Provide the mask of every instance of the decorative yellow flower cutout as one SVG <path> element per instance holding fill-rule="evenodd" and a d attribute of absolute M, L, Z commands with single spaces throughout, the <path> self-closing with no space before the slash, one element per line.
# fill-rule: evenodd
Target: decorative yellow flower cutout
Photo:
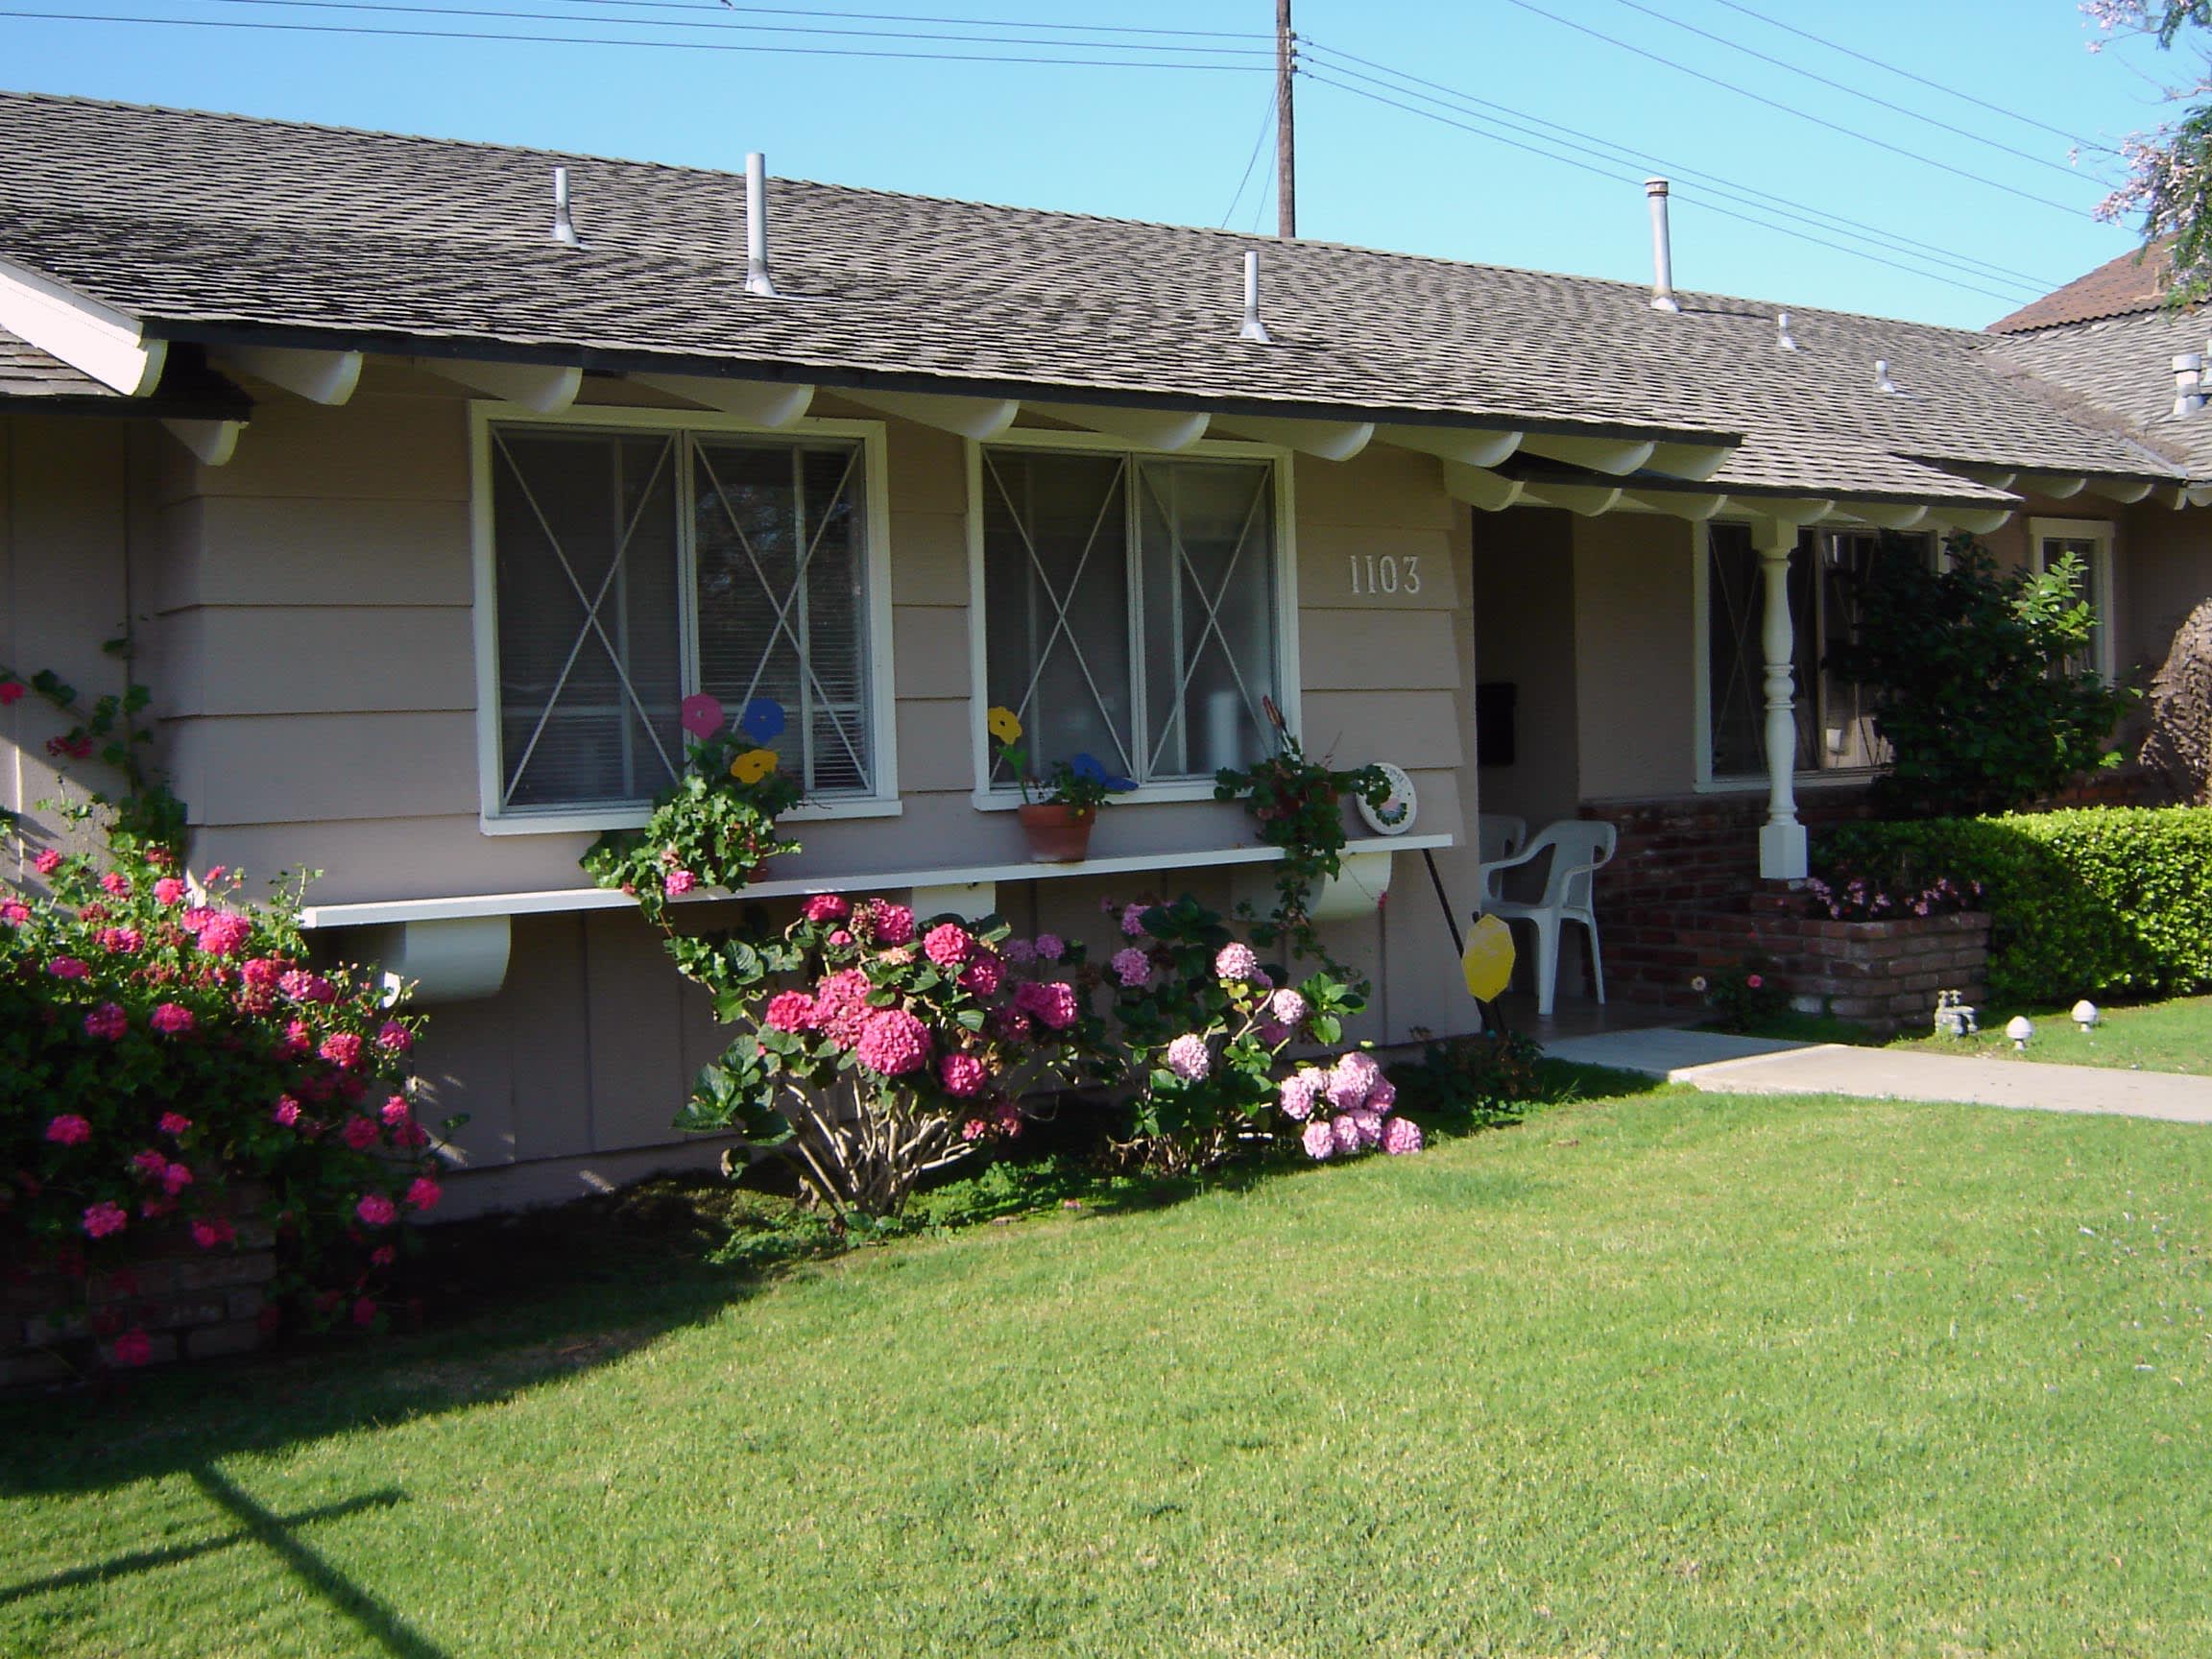
<path fill-rule="evenodd" d="M 748 785 L 759 782 L 778 768 L 780 758 L 774 751 L 757 748 L 739 754 L 731 763 L 730 775 L 738 781 Z"/>
<path fill-rule="evenodd" d="M 1010 744 L 1019 740 L 1022 734 L 1023 729 L 1014 710 L 998 705 L 987 711 L 986 723 L 988 732 L 1002 744 Z"/>

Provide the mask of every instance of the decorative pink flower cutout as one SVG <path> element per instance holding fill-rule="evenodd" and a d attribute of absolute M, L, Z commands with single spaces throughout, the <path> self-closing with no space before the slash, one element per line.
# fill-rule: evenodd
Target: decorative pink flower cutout
<path fill-rule="evenodd" d="M 707 693 L 697 693 L 685 698 L 680 706 L 680 722 L 686 733 L 702 740 L 711 737 L 720 730 L 725 717 L 723 707 L 717 699 Z"/>

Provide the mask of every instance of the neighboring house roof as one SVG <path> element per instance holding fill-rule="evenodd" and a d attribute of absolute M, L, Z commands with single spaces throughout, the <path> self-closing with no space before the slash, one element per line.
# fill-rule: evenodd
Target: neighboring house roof
<path fill-rule="evenodd" d="M 237 386 L 207 368 L 198 352 L 185 349 L 168 363 L 159 385 L 148 398 L 132 399 L 0 326 L 0 408 L 32 407 L 48 412 L 139 413 L 176 418 L 238 419 L 250 413 L 251 401 Z"/>
<path fill-rule="evenodd" d="M 1990 332 L 2011 334 L 2155 310 L 2163 306 L 2172 270 L 2168 255 L 2172 239 L 2161 239 L 2118 257 L 1988 325 Z"/>
<path fill-rule="evenodd" d="M 2127 421 L 2150 442 L 2181 461 L 2193 478 L 2212 477 L 2212 411 L 2200 410 L 2187 418 L 2176 418 L 2172 358 L 2178 353 L 2206 351 L 2208 320 L 2203 314 L 2154 309 L 2003 337 L 1997 350 L 2026 370 L 2069 390 L 2100 410 Z"/>
<path fill-rule="evenodd" d="M 781 180 L 771 186 L 771 256 L 781 300 L 743 293 L 743 179 L 715 172 L 36 95 L 0 96 L 0 253 L 176 339 L 485 353 L 598 368 L 777 374 L 838 384 L 1173 402 L 1273 412 L 1743 439 L 1712 488 L 1964 501 L 2007 498 L 1927 464 L 2173 478 L 2172 461 L 1999 360 L 1987 334 L 1792 307 L 1793 350 L 1779 349 L 1774 305 L 1685 292 L 1679 316 L 1654 312 L 1643 286 L 1365 250 Z M 1241 254 L 1260 249 L 1269 346 L 1239 339 Z M 562 247 L 550 236 L 552 166 L 568 167 L 582 247 Z M 1876 359 L 1887 359 L 1895 393 L 1876 389 Z"/>
<path fill-rule="evenodd" d="M 0 327 L 0 400 L 30 400 L 90 398 L 121 400 L 122 395 Z"/>

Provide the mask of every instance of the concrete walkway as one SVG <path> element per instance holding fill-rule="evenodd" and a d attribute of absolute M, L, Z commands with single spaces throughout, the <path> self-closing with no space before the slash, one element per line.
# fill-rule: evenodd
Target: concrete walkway
<path fill-rule="evenodd" d="M 1547 1057 L 1643 1073 L 1710 1092 L 1746 1094 L 1832 1094 L 1872 1098 L 1974 1103 L 2011 1108 L 2134 1117 L 2212 1124 L 2212 1077 L 1920 1053 L 1833 1045 L 1807 1045 L 1660 1027 L 1570 1039 L 1547 1046 Z"/>

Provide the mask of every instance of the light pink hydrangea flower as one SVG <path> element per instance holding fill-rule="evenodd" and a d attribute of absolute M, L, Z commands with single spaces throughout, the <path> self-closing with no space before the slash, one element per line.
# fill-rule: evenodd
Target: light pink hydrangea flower
<path fill-rule="evenodd" d="M 1381 1077 L 1380 1067 L 1364 1052 L 1354 1051 L 1341 1057 L 1331 1070 L 1327 1093 L 1332 1103 L 1341 1110 L 1348 1110 L 1365 1103 L 1375 1084 Z"/>
<path fill-rule="evenodd" d="M 1349 1114 L 1343 1114 L 1331 1120 L 1329 1127 L 1338 1152 L 1349 1154 L 1359 1149 L 1361 1142 L 1359 1128 Z"/>
<path fill-rule="evenodd" d="M 1166 1047 L 1164 1061 L 1168 1070 L 1188 1081 L 1201 1081 L 1209 1075 L 1212 1066 L 1212 1054 L 1204 1038 L 1196 1033 L 1187 1033 L 1173 1039 Z"/>
<path fill-rule="evenodd" d="M 1280 1087 L 1280 1103 L 1283 1111 L 1294 1120 L 1305 1121 L 1310 1118 L 1319 1098 L 1326 1080 L 1326 1073 L 1315 1068 L 1307 1066 L 1284 1080 Z"/>
<path fill-rule="evenodd" d="M 698 885 L 695 874 L 685 868 L 676 868 L 667 872 L 663 879 L 664 894 L 668 897 L 678 897 L 690 893 Z"/>
<path fill-rule="evenodd" d="M 1250 947 L 1239 942 L 1232 942 L 1218 951 L 1214 961 L 1214 970 L 1217 977 L 1224 981 L 1240 983 L 1252 981 L 1259 974 L 1260 967 L 1257 956 Z"/>
<path fill-rule="evenodd" d="M 1152 976 L 1153 965 L 1147 951 L 1131 946 L 1116 952 L 1111 961 L 1112 970 L 1122 986 L 1129 988 L 1140 988 L 1147 984 Z"/>
<path fill-rule="evenodd" d="M 1345 1115 L 1354 1124 L 1361 1145 L 1371 1147 L 1379 1144 L 1382 1137 L 1383 1121 L 1382 1115 L 1365 1107 L 1359 1107 Z"/>
<path fill-rule="evenodd" d="M 1124 936 L 1131 938 L 1142 938 L 1145 932 L 1142 919 L 1151 906 L 1133 902 L 1122 909 L 1119 921 L 1120 929 Z"/>
<path fill-rule="evenodd" d="M 1310 1157 L 1317 1161 L 1324 1161 L 1333 1157 L 1337 1149 L 1335 1140 L 1330 1125 L 1326 1120 L 1315 1118 L 1308 1123 L 1301 1137 L 1302 1147 Z"/>
<path fill-rule="evenodd" d="M 1397 1094 L 1395 1085 L 1386 1077 L 1382 1077 L 1374 1084 L 1370 1091 L 1365 1104 L 1367 1109 L 1385 1116 L 1393 1110 Z"/>
<path fill-rule="evenodd" d="M 1286 988 L 1275 992 L 1267 1002 L 1269 1018 L 1286 1026 L 1295 1027 L 1305 1020 L 1310 1012 L 1308 1002 L 1302 994 L 1295 990 Z"/>
<path fill-rule="evenodd" d="M 1416 1153 L 1423 1149 L 1424 1140 L 1420 1127 L 1408 1118 L 1393 1117 L 1384 1124 L 1381 1142 L 1382 1152 L 1395 1156 Z"/>

